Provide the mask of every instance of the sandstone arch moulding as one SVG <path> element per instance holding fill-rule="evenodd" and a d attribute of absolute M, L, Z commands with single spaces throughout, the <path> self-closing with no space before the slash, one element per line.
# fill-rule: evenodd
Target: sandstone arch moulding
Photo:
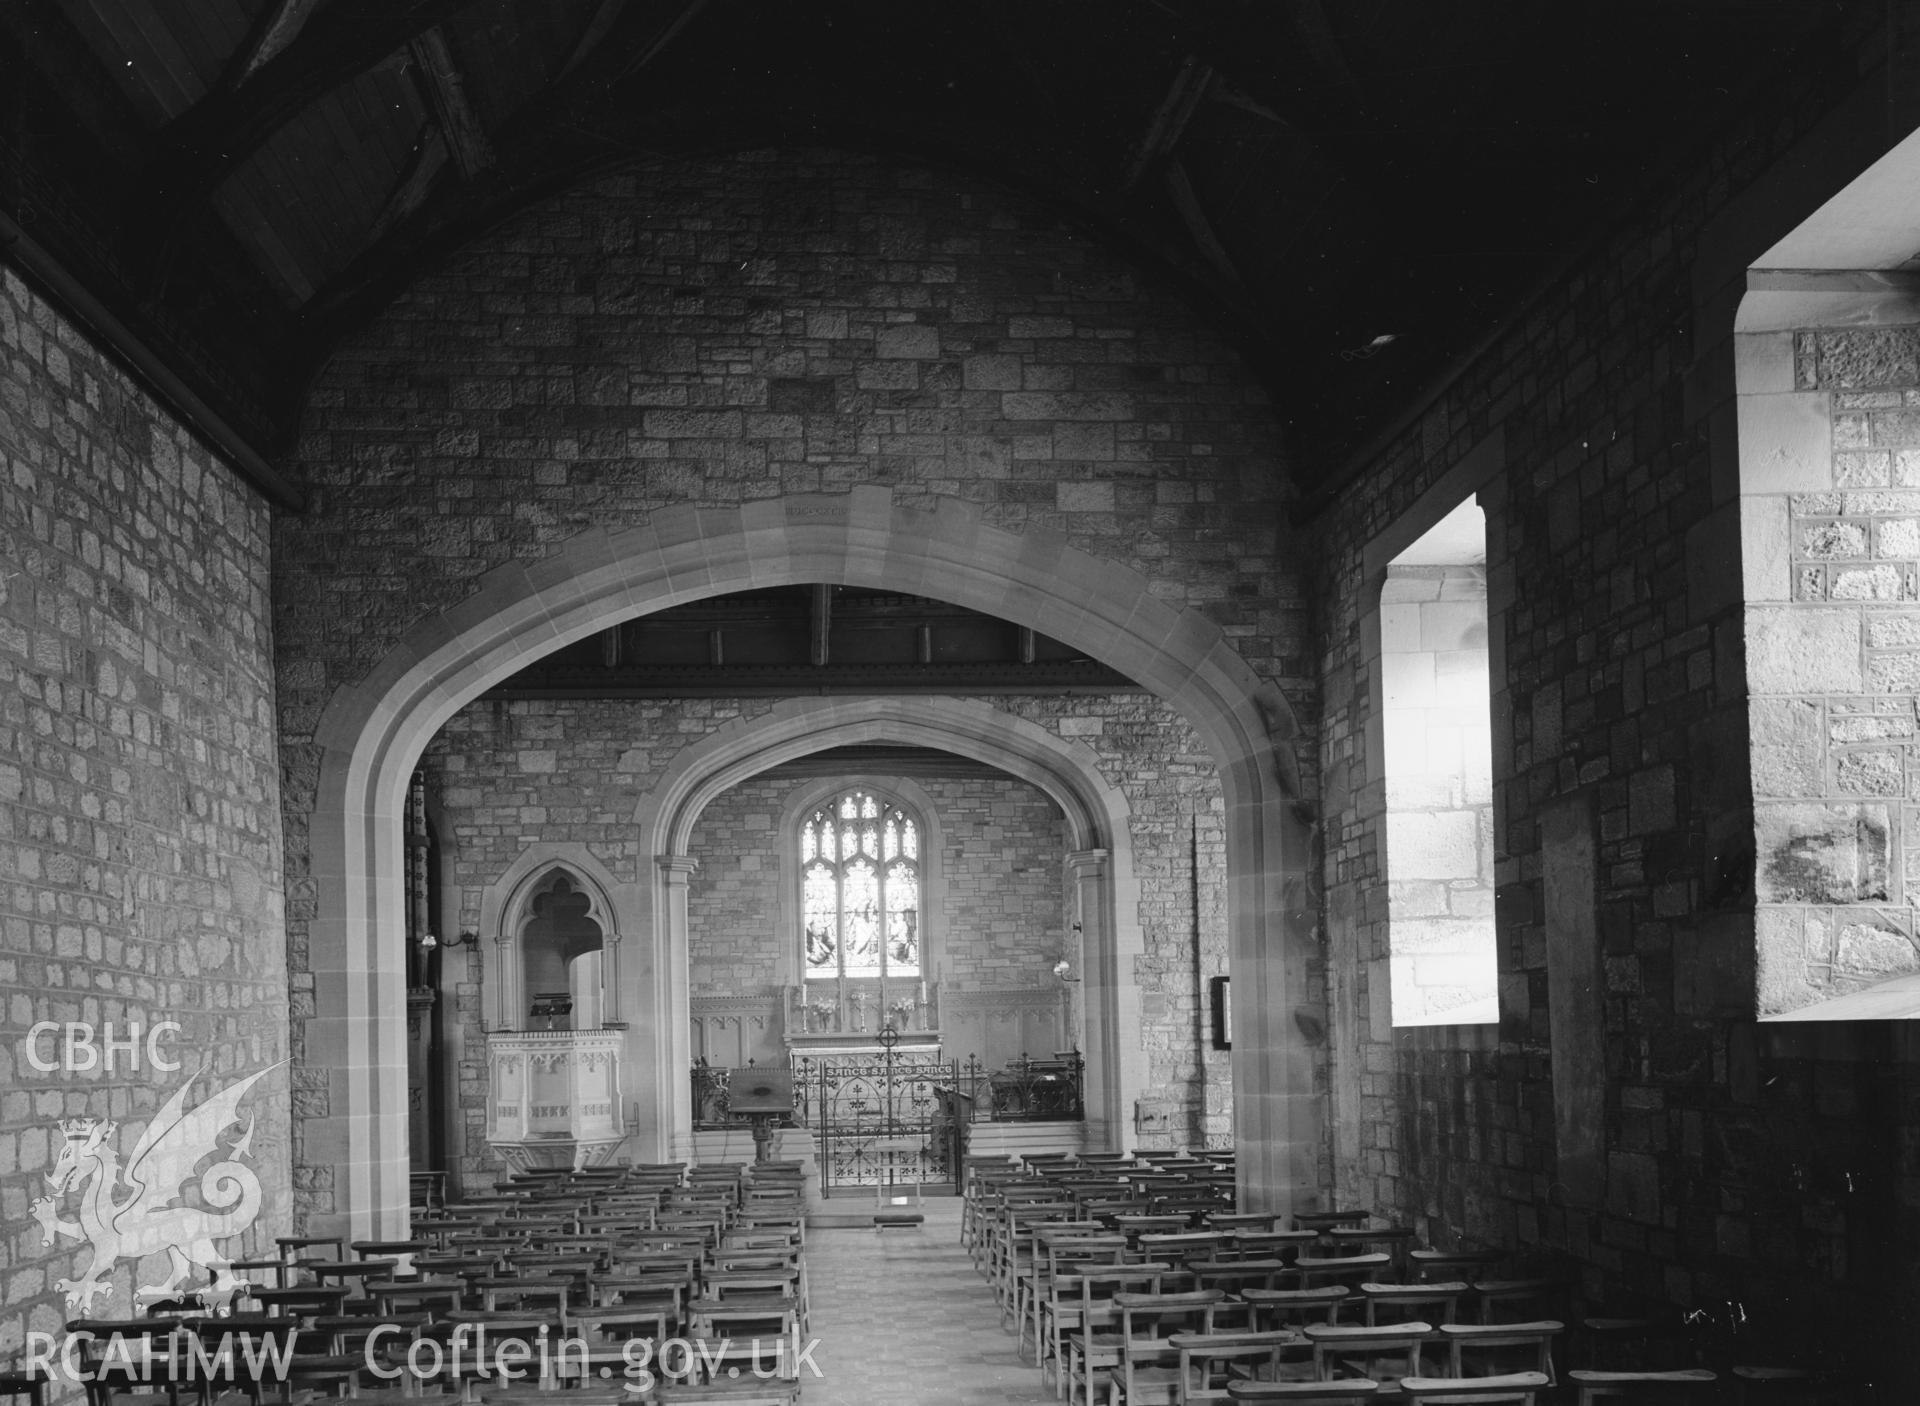
<path fill-rule="evenodd" d="M 691 1146 L 692 1112 L 687 1080 L 677 1076 L 688 1060 L 685 964 L 684 907 L 667 876 L 688 866 L 691 834 L 700 814 L 714 798 L 772 767 L 828 748 L 887 742 L 928 744 L 991 765 L 1034 785 L 1062 807 L 1071 851 L 1068 868 L 1087 942 L 1088 1146 L 1124 1145 L 1133 1104 L 1146 1084 L 1146 1053 L 1125 1033 L 1138 1025 L 1139 997 L 1134 964 L 1143 951 L 1127 800 L 1101 774 L 1091 750 L 977 701 L 909 696 L 871 699 L 799 698 L 783 702 L 766 715 L 734 724 L 684 752 L 639 806 L 635 818 L 643 853 L 654 853 L 663 881 L 655 892 L 649 948 L 654 969 L 670 977 L 631 994 L 630 1006 L 653 1031 L 652 1087 L 641 1094 L 671 1137 L 664 1154 L 677 1159 Z"/>
<path fill-rule="evenodd" d="M 330 1072 L 325 1111 L 302 1121 L 306 1164 L 339 1167 L 335 1222 L 358 1238 L 399 1234 L 407 1215 L 405 1012 L 398 946 L 379 939 L 403 928 L 399 815 L 409 773 L 434 733 L 465 703 L 533 658 L 623 618 L 714 595 L 764 586 L 819 582 L 913 592 L 995 614 L 1063 641 L 1131 676 L 1182 714 L 1210 750 L 1223 778 L 1233 993 L 1235 1118 L 1243 1195 L 1250 1206 L 1280 1209 L 1317 1190 L 1320 1127 L 1308 1056 L 1292 1019 L 1315 928 L 1305 885 L 1306 831 L 1289 804 L 1298 794 L 1291 713 L 1278 690 L 1257 677 L 1204 615 L 1166 605 L 1137 571 L 1079 550 L 1053 532 L 1012 533 L 989 525 L 975 506 L 950 498 L 929 509 L 894 504 L 890 490 L 866 486 L 841 495 L 790 495 L 731 508 L 669 508 L 637 528 L 586 531 L 540 562 L 508 564 L 480 578 L 467 601 L 419 622 L 367 677 L 330 698 L 314 737 L 321 759 L 311 838 L 317 911 L 308 942 L 317 1009 L 307 1025 L 307 1067 Z M 622 974 L 628 992 L 651 972 Z"/>

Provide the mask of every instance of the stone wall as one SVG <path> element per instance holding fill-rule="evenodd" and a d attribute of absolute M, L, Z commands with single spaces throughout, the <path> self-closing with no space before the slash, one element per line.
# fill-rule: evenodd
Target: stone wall
<path fill-rule="evenodd" d="M 1787 1332 L 1812 1355 L 1872 1364 L 1911 1393 L 1914 1374 L 1871 1328 L 1918 1313 L 1920 1074 L 1912 1038 L 1888 1025 L 1792 1028 L 1756 1023 L 1753 820 L 1744 613 L 1740 590 L 1732 319 L 1748 263 L 1812 207 L 1806 186 L 1761 179 L 1834 97 L 1811 71 L 1773 95 L 1767 120 L 1727 135 L 1704 163 L 1648 190 L 1583 264 L 1566 272 L 1361 463 L 1349 488 L 1307 524 L 1326 547 L 1324 777 L 1337 1200 L 1380 1208 L 1434 1243 L 1502 1245 L 1574 1279 L 1586 1307 L 1682 1306 L 1709 1345 L 1770 1361 Z M 1497 1028 L 1392 1031 L 1373 974 L 1388 950 L 1376 729 L 1364 633 L 1370 545 L 1477 490 L 1488 519 L 1501 1020 Z M 1887 475 L 1802 504 L 1796 570 L 1850 620 L 1845 660 L 1781 709 L 1755 712 L 1814 794 L 1793 804 L 1843 806 L 1861 816 L 1851 871 L 1871 877 L 1884 844 L 1891 896 L 1903 807 L 1902 706 L 1872 685 L 1865 617 L 1900 619 L 1909 567 L 1891 497 L 1904 437 L 1903 411 L 1887 402 L 1834 403 L 1836 417 L 1858 417 L 1845 474 Z M 1898 590 L 1900 601 L 1834 604 L 1842 592 Z"/>
<path fill-rule="evenodd" d="M 1920 693 L 1920 329 L 1892 327 L 1776 333 L 1782 365 L 1791 356 L 1793 389 L 1765 397 L 1798 403 L 1829 431 L 1831 445 L 1797 482 L 1750 485 L 1778 490 L 1743 498 L 1751 546 L 1771 537 L 1772 551 L 1750 553 L 1747 634 L 1754 757 L 1759 1004 L 1763 1013 L 1791 1012 L 1920 969 L 1920 931 L 1905 884 L 1920 872 L 1920 839 L 1912 825 L 1910 765 Z"/>
<path fill-rule="evenodd" d="M 476 701 L 451 719 L 423 758 L 447 864 L 449 920 L 465 931 L 478 928 L 482 891 L 534 844 L 580 844 L 620 882 L 649 883 L 653 856 L 639 854 L 634 813 L 682 751 L 732 723 L 764 714 L 772 699 L 691 699 L 671 701 Z M 1141 1027 L 1122 1032 L 1149 1052 L 1147 1096 L 1172 1114 L 1169 1128 L 1140 1139 L 1142 1145 L 1182 1145 L 1231 1136 L 1229 1055 L 1206 1047 L 1206 977 L 1227 971 L 1219 778 L 1191 730 L 1154 698 L 1125 694 L 1102 697 L 1000 696 L 996 708 L 1088 746 L 1127 802 L 1145 948 L 1134 975 L 1141 989 Z M 914 776 L 913 782 L 937 802 L 947 897 L 945 979 L 957 991 L 1051 984 L 1050 969 L 1065 943 L 1064 837 L 1057 808 L 1034 788 L 1010 778 Z M 762 918 L 777 900 L 778 856 L 768 838 L 797 782 L 777 776 L 739 786 L 710 805 L 693 832 L 694 853 L 709 842 L 727 858 L 695 869 L 688 895 L 695 999 L 774 985 Z M 450 976 L 465 1059 L 457 1070 L 462 1168 L 468 1177 L 496 1170 L 484 1145 L 485 1083 L 478 960 L 462 951 L 467 968 Z"/>
<path fill-rule="evenodd" d="M 936 941 L 926 979 L 972 990 L 1052 986 L 1051 966 L 1065 951 L 1064 831 L 1059 808 L 1037 788 L 1011 778 L 966 775 L 946 777 L 915 774 L 915 785 L 927 796 L 927 834 L 938 839 L 939 891 L 922 896 L 929 909 L 939 899 Z M 703 860 L 689 886 L 690 986 L 695 997 L 729 995 L 778 987 L 794 980 L 795 961 L 778 946 L 794 916 L 792 840 L 777 830 L 797 791 L 817 789 L 816 780 L 784 777 L 743 784 L 721 796 L 701 814 L 690 849 Z"/>
<path fill-rule="evenodd" d="M 17 1353 L 27 1330 L 55 1331 L 75 1315 L 53 1282 L 85 1271 L 94 1253 L 86 1242 L 62 1238 L 48 1249 L 29 1212 L 64 1144 L 59 1119 L 114 1119 L 123 1159 L 149 1118 L 190 1079 L 193 1100 L 286 1058 L 282 874 L 268 597 L 268 510 L 233 473 L 88 343 L 84 334 L 8 270 L 0 286 L 0 690 L 0 988 L 5 997 L 0 1055 L 0 1213 L 8 1228 L 0 1354 Z M 272 1236 L 287 1233 L 291 1198 L 287 1074 L 275 1069 L 240 1105 L 263 1198 L 251 1228 L 224 1246 L 235 1258 L 272 1253 Z M 106 1268 L 111 1295 L 92 1300 L 88 1317 L 132 1317 L 131 1285 L 165 1279 L 165 1256 Z M 180 1028 L 104 1067 L 102 1042 L 172 1021 Z M 27 1038 L 41 1020 L 92 1026 L 92 1048 L 76 1042 L 70 1061 L 55 1037 Z M 58 1212 L 73 1218 L 77 1197 L 59 1196 Z M 179 1070 L 155 1068 L 150 1052 Z"/>
<path fill-rule="evenodd" d="M 648 523 L 664 510 L 884 485 L 896 504 L 930 508 L 964 499 L 993 527 L 1046 537 L 1142 573 L 1157 599 L 1216 621 L 1240 656 L 1311 718 L 1308 625 L 1296 557 L 1283 551 L 1275 510 L 1287 498 L 1277 417 L 1245 364 L 1176 296 L 1030 203 L 968 178 L 831 152 L 761 152 L 702 161 L 650 158 L 512 219 L 427 274 L 334 356 L 314 385 L 292 470 L 311 484 L 311 511 L 276 541 L 275 627 L 290 665 L 279 680 L 289 865 L 303 872 L 318 781 L 318 723 L 330 699 L 366 678 L 412 628 L 469 599 L 484 572 L 538 561 L 589 529 Z M 1187 811 L 1142 810 L 1139 824 L 1169 829 L 1166 865 L 1190 867 Z M 1187 1040 L 1163 1037 L 1153 1052 L 1159 1077 L 1191 1081 L 1203 1059 Z M 314 903 L 302 884 L 289 899 L 290 954 L 304 974 Z M 1194 782 L 1211 762 L 1183 756 L 1155 785 L 1174 790 Z M 311 1116 L 329 1116 L 326 1069 L 303 1070 Z M 1149 941 L 1192 930 L 1192 902 L 1181 898 Z M 1221 813 L 1198 806 L 1202 853 L 1219 856 Z M 1192 977 L 1191 955 L 1153 958 L 1152 980 Z M 1201 884 L 1205 931 L 1218 932 L 1223 889 Z M 1225 1105 L 1210 1091 L 1200 1118 L 1224 1134 Z M 888 569 L 909 590 L 920 563 L 899 560 Z M 1208 961 L 1223 960 L 1224 933 L 1209 937 Z"/>

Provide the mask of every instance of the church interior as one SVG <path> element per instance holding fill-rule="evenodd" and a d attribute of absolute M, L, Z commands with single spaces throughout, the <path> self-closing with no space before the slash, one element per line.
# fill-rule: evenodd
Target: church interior
<path fill-rule="evenodd" d="M 1913 1401 L 1920 1379 L 1904 1336 L 1920 1312 L 1920 844 L 1920 9 L 1866 1 L 1114 0 L 928 7 L 845 0 L 12 0 L 0 7 L 0 1200 L 0 1355 L 249 1265 L 284 1310 L 374 1306 L 378 1255 L 492 1247 L 496 1219 L 617 1246 L 619 1216 L 659 1238 L 726 1203 L 657 1331 L 722 1334 L 729 1274 L 774 1275 L 825 1344 L 937 1275 L 972 1311 L 926 1309 L 935 1359 L 898 1376 L 843 1355 L 825 1400 L 1354 1400 L 1459 1400 L 1462 1351 L 1504 1346 L 1501 1400 Z M 1101 1358 L 1090 1284 L 1166 1254 L 1155 1298 L 1202 1299 L 1216 1367 Z M 226 1249 L 184 1249 L 150 1197 L 222 1154 L 182 1203 Z M 613 1249 L 559 1295 L 560 1311 L 636 1315 L 655 1288 L 597 1298 Z M 299 1297 L 293 1250 L 333 1245 L 337 1296 Z M 763 1399 L 717 1379 L 610 1399 Z M 453 1296 L 453 1313 L 519 1300 L 488 1278 Z"/>

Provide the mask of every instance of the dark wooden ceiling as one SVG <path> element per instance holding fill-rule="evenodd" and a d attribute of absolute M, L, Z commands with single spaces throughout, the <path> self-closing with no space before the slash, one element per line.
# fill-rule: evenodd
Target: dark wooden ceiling
<path fill-rule="evenodd" d="M 1031 194 L 1188 287 L 1268 375 L 1300 441 L 1300 472 L 1324 472 L 1496 319 L 1564 252 L 1629 202 L 1696 135 L 1833 60 L 1845 29 L 1872 23 L 1878 0 L 982 0 L 941 6 L 897 0 L 5 0 L 1 5 L 0 241 L 43 254 L 162 358 L 192 393 L 268 459 L 285 450 L 306 384 L 340 338 L 378 310 L 417 269 L 510 212 L 637 150 L 708 151 L 814 142 L 901 153 L 986 175 Z"/>
<path fill-rule="evenodd" d="M 761 588 L 673 606 L 616 624 L 588 638 L 545 655 L 488 692 L 491 698 L 717 697 L 921 693 L 1108 693 L 1140 691 L 1127 677 L 1047 636 L 988 615 L 932 599 L 862 588 L 821 584 Z"/>

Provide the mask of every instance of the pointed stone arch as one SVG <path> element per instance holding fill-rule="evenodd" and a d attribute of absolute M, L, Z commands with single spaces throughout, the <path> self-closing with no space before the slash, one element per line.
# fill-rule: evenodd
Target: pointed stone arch
<path fill-rule="evenodd" d="M 635 929 L 639 902 L 632 883 L 623 883 L 583 845 L 544 842 L 530 846 L 482 892 L 478 932 L 483 961 L 482 994 L 486 1004 L 485 1024 L 492 1029 L 510 1028 L 524 1003 L 515 953 L 520 934 L 531 916 L 531 903 L 553 873 L 565 874 L 588 899 L 588 915 L 602 930 L 604 1014 L 612 1022 L 621 1018 L 620 958 L 623 939 Z"/>
<path fill-rule="evenodd" d="M 638 1025 L 652 1031 L 653 1115 L 671 1132 L 666 1154 L 675 1156 L 691 1137 L 691 1096 L 677 1073 L 691 1056 L 681 1045 L 687 1023 L 687 987 L 673 975 L 684 970 L 684 903 L 676 903 L 669 876 L 691 866 L 690 839 L 699 815 L 715 797 L 774 766 L 830 748 L 881 743 L 930 745 L 995 767 L 1039 789 L 1062 807 L 1071 853 L 1067 870 L 1087 932 L 1088 1146 L 1124 1143 L 1130 1111 L 1146 1084 L 1146 1053 L 1125 1034 L 1140 1023 L 1135 961 L 1145 952 L 1127 799 L 1102 773 L 1092 750 L 977 700 L 916 696 L 875 698 L 796 698 L 718 731 L 680 754 L 635 812 L 642 853 L 653 853 L 663 881 L 652 906 L 651 967 L 670 976 L 646 992 L 631 992 Z M 643 1123 L 649 1111 L 643 1091 Z"/>
<path fill-rule="evenodd" d="M 1259 678 L 1203 613 L 1166 604 L 1141 572 L 1076 548 L 1060 533 L 998 529 L 972 503 L 941 498 L 932 509 L 896 503 L 887 488 L 863 487 L 842 495 L 788 495 L 735 507 L 666 509 L 635 528 L 584 531 L 539 562 L 507 564 L 480 578 L 465 602 L 422 620 L 362 679 L 335 692 L 315 729 L 319 777 L 310 834 L 316 909 L 307 944 L 316 1000 L 303 1040 L 307 1068 L 327 1071 L 326 1099 L 302 1123 L 304 1164 L 340 1167 L 333 1221 L 358 1238 L 398 1234 L 407 1209 L 405 1022 L 397 951 L 378 937 L 401 929 L 400 806 L 411 769 L 436 731 L 464 704 L 530 660 L 620 619 L 721 593 L 774 585 L 820 582 L 913 592 L 994 614 L 1060 640 L 1136 679 L 1181 714 L 1203 740 L 1220 770 L 1225 798 L 1228 920 L 1233 977 L 1235 1121 L 1243 1199 L 1251 1206 L 1281 1208 L 1318 1185 L 1319 1103 L 1294 1013 L 1315 943 L 1291 709 L 1276 686 Z"/>

